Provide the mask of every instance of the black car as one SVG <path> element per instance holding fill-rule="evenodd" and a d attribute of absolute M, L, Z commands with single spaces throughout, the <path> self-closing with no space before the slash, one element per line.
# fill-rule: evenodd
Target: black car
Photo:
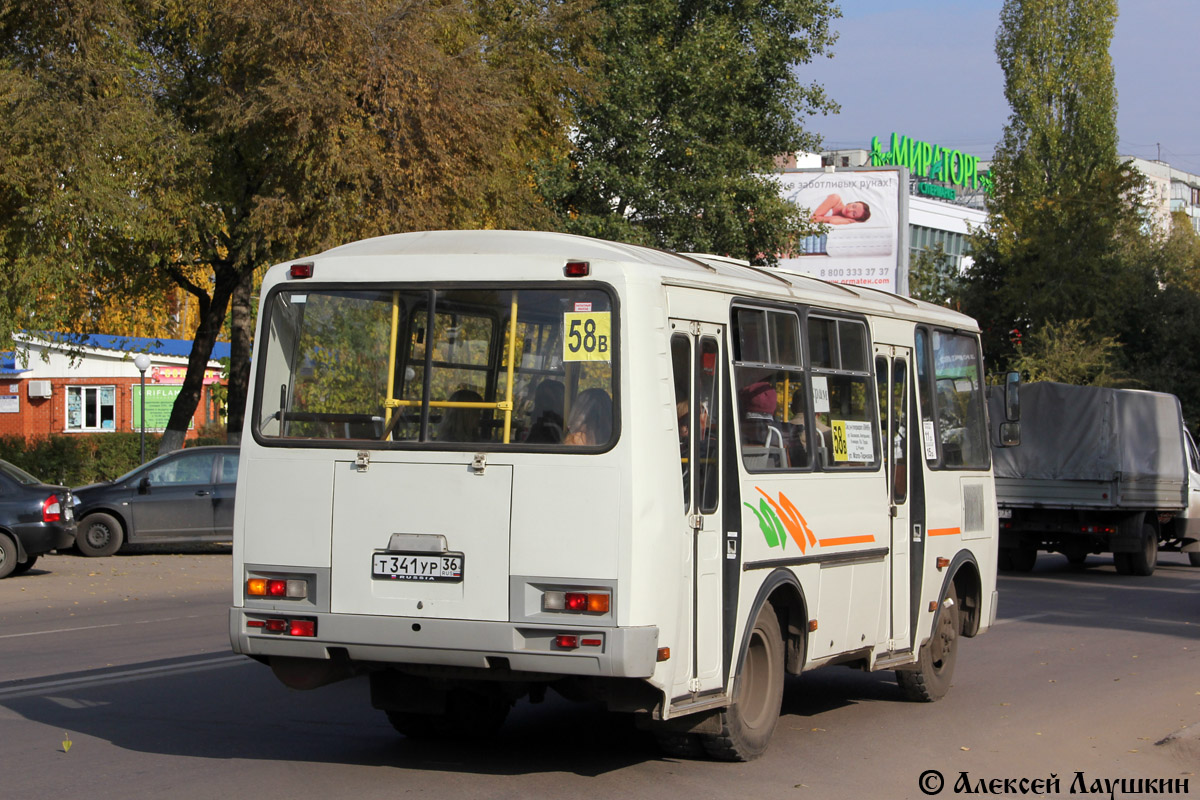
<path fill-rule="evenodd" d="M 72 490 L 76 498 L 76 516 L 79 521 L 76 546 L 81 553 L 90 557 L 115 554 L 125 543 L 196 543 L 231 541 L 239 449 L 235 445 L 188 448 L 163 455 L 110 482 L 89 485 Z"/>
<path fill-rule="evenodd" d="M 41 554 L 57 549 L 69 547 L 75 538 L 76 528 L 71 493 L 66 487 L 46 484 L 23 470 L 0 459 L 0 578 L 25 572 L 31 568 Z"/>

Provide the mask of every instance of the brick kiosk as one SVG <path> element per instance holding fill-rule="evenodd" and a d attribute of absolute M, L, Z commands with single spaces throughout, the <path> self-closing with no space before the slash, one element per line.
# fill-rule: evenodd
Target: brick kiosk
<path fill-rule="evenodd" d="M 165 425 L 165 416 L 182 384 L 192 345 L 192 341 L 88 334 L 81 341 L 62 334 L 19 335 L 17 352 L 0 356 L 0 436 L 20 436 L 31 439 L 54 435 L 99 434 L 116 431 L 135 432 L 139 430 L 141 376 L 133 362 L 133 356 L 145 352 L 152 361 L 145 375 L 147 400 L 147 431 L 160 431 Z M 186 438 L 195 438 L 201 428 L 220 417 L 211 389 L 222 382 L 221 358 L 229 358 L 229 343 L 218 342 L 207 366 L 204 391 Z"/>

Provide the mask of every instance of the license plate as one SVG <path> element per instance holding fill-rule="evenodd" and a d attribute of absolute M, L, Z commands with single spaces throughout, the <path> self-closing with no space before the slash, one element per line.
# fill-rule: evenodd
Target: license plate
<path fill-rule="evenodd" d="M 999 519 L 1010 519 L 1012 516 L 1012 510 L 1008 508 L 998 508 L 997 515 Z"/>
<path fill-rule="evenodd" d="M 459 582 L 463 580 L 463 572 L 464 558 L 462 553 L 423 554 L 419 553 L 374 553 L 372 563 L 372 578 L 382 580 Z"/>

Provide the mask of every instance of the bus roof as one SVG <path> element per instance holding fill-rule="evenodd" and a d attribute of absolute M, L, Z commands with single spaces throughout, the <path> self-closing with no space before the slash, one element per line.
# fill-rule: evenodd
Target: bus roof
<path fill-rule="evenodd" d="M 501 255 L 554 256 L 583 261 L 605 261 L 628 265 L 628 271 L 645 273 L 639 266 L 659 273 L 665 283 L 731 293 L 817 304 L 895 317 L 933 321 L 959 328 L 978 330 L 974 319 L 941 306 L 864 286 L 834 283 L 813 276 L 778 268 L 752 266 L 747 261 L 716 255 L 671 252 L 650 247 L 614 242 L 564 233 L 497 230 L 468 230 L 464 231 L 428 231 L 387 235 L 346 244 L 313 256 L 311 260 L 421 255 Z"/>

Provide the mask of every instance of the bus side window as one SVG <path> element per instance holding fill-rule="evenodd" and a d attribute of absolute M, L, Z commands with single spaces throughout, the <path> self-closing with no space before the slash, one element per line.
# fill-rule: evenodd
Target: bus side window
<path fill-rule="evenodd" d="M 671 345 L 673 380 L 675 394 L 685 511 L 690 506 L 690 410 L 690 339 L 685 335 L 676 333 L 671 338 Z"/>

